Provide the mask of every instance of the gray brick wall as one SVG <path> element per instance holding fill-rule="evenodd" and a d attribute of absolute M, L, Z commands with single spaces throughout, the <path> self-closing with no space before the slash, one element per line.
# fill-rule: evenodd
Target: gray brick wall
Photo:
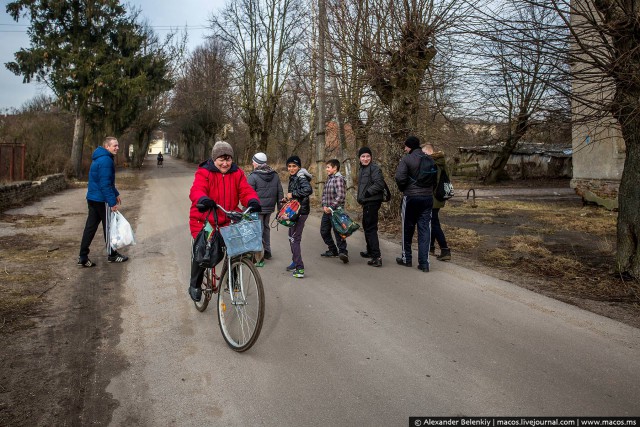
<path fill-rule="evenodd" d="M 0 211 L 3 211 L 13 206 L 21 205 L 30 200 L 61 191 L 67 188 L 67 182 L 64 174 L 61 173 L 42 177 L 35 181 L 23 181 L 0 185 Z"/>

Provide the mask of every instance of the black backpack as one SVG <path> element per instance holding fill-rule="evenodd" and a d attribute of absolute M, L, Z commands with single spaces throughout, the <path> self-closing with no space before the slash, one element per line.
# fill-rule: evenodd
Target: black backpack
<path fill-rule="evenodd" d="M 417 175 L 415 177 L 411 177 L 412 181 L 418 186 L 424 188 L 432 188 L 435 186 L 437 177 L 437 168 L 434 160 L 428 155 L 421 156 L 421 157 Z"/>
<path fill-rule="evenodd" d="M 443 167 L 441 170 L 440 177 L 434 190 L 434 197 L 439 201 L 443 202 L 453 197 L 454 195 L 454 191 L 453 186 L 448 175 Z"/>

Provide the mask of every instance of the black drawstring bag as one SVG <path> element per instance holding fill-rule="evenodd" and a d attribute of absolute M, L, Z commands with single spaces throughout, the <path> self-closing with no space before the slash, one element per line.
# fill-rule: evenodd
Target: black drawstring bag
<path fill-rule="evenodd" d="M 215 226 L 209 239 L 207 238 L 206 223 L 196 237 L 193 244 L 193 260 L 202 268 L 211 268 L 218 264 L 224 257 L 224 242 L 219 230 L 218 223 L 217 211 L 214 207 L 214 216 Z M 208 211 L 205 218 L 208 217 L 209 212 Z"/>

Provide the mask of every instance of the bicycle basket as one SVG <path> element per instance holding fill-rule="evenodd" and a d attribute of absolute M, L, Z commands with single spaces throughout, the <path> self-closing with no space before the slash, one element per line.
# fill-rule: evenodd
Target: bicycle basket
<path fill-rule="evenodd" d="M 226 246 L 228 256 L 231 257 L 249 252 L 259 252 L 263 250 L 262 239 L 262 221 L 251 221 L 245 220 L 225 227 L 219 228 Z"/>

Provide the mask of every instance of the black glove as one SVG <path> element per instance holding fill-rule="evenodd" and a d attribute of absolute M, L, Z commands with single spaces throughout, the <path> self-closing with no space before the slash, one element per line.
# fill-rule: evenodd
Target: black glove
<path fill-rule="evenodd" d="M 262 210 L 260 203 L 256 200 L 254 199 L 249 201 L 248 206 L 251 210 L 252 212 L 256 213 L 260 213 Z"/>
<path fill-rule="evenodd" d="M 198 202 L 196 206 L 197 208 L 200 212 L 204 212 L 217 207 L 217 204 L 211 199 L 207 197 L 202 197 Z"/>

